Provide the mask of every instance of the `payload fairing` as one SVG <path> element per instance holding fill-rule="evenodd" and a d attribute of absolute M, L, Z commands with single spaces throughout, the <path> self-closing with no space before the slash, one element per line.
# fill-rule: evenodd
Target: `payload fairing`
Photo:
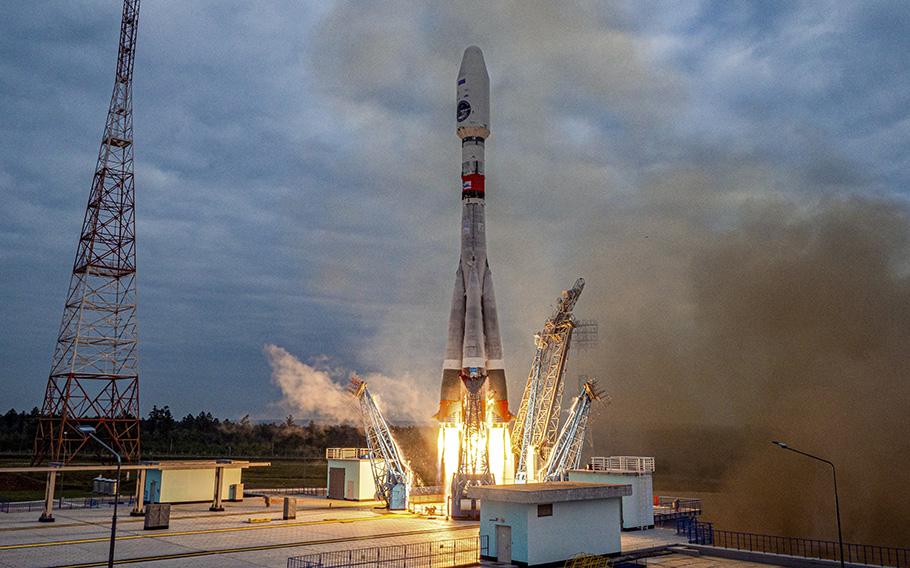
<path fill-rule="evenodd" d="M 451 309 L 443 371 L 440 405 L 436 418 L 441 422 L 462 422 L 462 384 L 475 396 L 486 383 L 488 400 L 492 400 L 492 413 L 494 421 L 507 423 L 510 417 L 501 341 L 491 273 L 487 258 L 485 234 L 485 200 L 484 144 L 490 133 L 489 78 L 481 50 L 473 45 L 465 50 L 458 75 L 456 116 L 457 133 L 462 142 L 462 214 L 461 255 L 457 270 Z"/>

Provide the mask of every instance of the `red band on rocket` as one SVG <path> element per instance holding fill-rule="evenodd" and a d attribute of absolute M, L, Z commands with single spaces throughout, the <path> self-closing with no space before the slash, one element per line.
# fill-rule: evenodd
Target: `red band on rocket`
<path fill-rule="evenodd" d="M 482 194 L 484 193 L 485 183 L 485 176 L 481 174 L 462 175 L 462 189 L 463 193 L 472 192 Z"/>

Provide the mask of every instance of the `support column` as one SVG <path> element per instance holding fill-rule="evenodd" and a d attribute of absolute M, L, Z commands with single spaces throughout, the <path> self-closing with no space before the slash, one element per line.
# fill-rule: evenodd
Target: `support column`
<path fill-rule="evenodd" d="M 222 504 L 222 483 L 224 467 L 215 465 L 215 483 L 213 504 L 210 508 L 210 511 L 224 511 Z"/>
<path fill-rule="evenodd" d="M 39 518 L 39 522 L 55 522 L 52 510 L 54 497 L 57 472 L 55 471 L 49 471 L 46 484 L 44 510 Z"/>
<path fill-rule="evenodd" d="M 144 494 L 146 475 L 146 469 L 137 470 L 136 485 L 136 490 L 134 506 L 130 513 L 130 516 L 145 516 L 145 511 Z"/>

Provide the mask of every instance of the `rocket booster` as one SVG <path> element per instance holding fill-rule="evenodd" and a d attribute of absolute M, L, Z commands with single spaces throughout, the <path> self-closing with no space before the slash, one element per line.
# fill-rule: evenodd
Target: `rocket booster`
<path fill-rule="evenodd" d="M 462 143 L 462 162 L 461 187 L 462 209 L 461 253 L 457 269 L 449 323 L 447 344 L 443 366 L 440 407 L 436 417 L 441 422 L 457 421 L 461 411 L 462 385 L 475 392 L 485 384 L 492 397 L 494 421 L 509 422 L 510 416 L 500 334 L 491 273 L 487 257 L 485 237 L 485 202 L 484 142 L 490 134 L 489 79 L 481 50 L 473 45 L 465 50 L 457 78 L 456 132 Z"/>

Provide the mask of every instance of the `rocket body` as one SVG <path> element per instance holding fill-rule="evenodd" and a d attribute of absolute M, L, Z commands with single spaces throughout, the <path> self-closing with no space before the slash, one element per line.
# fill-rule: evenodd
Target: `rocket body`
<path fill-rule="evenodd" d="M 485 233 L 485 200 L 484 143 L 490 134 L 489 79 L 481 50 L 473 45 L 465 51 L 457 79 L 456 129 L 462 144 L 462 191 L 461 254 L 456 273 L 442 377 L 441 399 L 437 419 L 442 422 L 460 422 L 463 387 L 475 394 L 485 386 L 493 403 L 492 414 L 495 421 L 508 422 L 510 418 L 500 333 L 491 273 L 487 257 Z"/>

